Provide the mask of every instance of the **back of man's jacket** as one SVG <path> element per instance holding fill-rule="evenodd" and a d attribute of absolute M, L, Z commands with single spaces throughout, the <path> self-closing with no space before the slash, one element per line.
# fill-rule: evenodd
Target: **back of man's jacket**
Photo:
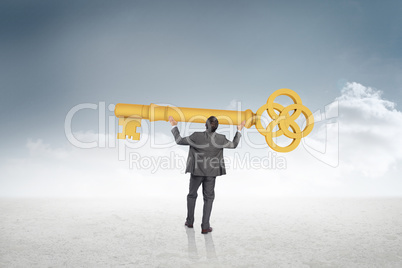
<path fill-rule="evenodd" d="M 176 143 L 180 145 L 189 145 L 190 147 L 185 174 L 186 173 L 190 173 L 199 176 L 218 176 L 226 174 L 225 164 L 223 157 L 223 148 L 236 148 L 241 138 L 241 134 L 238 130 L 232 142 L 227 140 L 225 136 L 221 134 L 207 130 L 203 132 L 195 132 L 187 137 L 181 137 L 177 127 L 173 127 L 172 130 Z"/>

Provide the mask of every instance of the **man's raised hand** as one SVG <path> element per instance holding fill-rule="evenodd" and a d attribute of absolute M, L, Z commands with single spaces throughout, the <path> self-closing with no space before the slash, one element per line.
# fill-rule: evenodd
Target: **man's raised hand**
<path fill-rule="evenodd" d="M 177 125 L 177 121 L 174 120 L 172 116 L 169 116 L 169 121 L 171 125 L 172 126 L 176 126 Z"/>
<path fill-rule="evenodd" d="M 241 121 L 241 124 L 237 126 L 237 128 L 240 132 L 244 126 L 246 122 L 247 121 L 243 121 L 242 123 Z"/>

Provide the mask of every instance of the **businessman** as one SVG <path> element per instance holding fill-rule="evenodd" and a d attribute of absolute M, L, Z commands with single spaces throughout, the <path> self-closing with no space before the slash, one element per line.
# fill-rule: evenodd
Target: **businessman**
<path fill-rule="evenodd" d="M 177 127 L 177 123 L 170 115 L 169 120 L 172 126 L 172 130 L 175 140 L 178 145 L 189 145 L 190 147 L 185 173 L 191 173 L 189 187 L 189 193 L 187 196 L 187 216 L 185 224 L 188 228 L 193 228 L 194 214 L 198 188 L 202 183 L 203 189 L 203 195 L 204 201 L 202 222 L 201 227 L 203 235 L 213 231 L 210 225 L 210 216 L 215 195 L 214 190 L 216 177 L 226 174 L 225 166 L 223 156 L 223 148 L 236 148 L 240 140 L 241 136 L 240 132 L 245 125 L 245 121 L 236 127 L 238 130 L 235 135 L 233 141 L 227 140 L 225 136 L 216 132 L 219 122 L 215 116 L 209 117 L 206 122 L 206 131 L 202 132 L 195 132 L 189 136 L 185 137 L 181 137 Z"/>

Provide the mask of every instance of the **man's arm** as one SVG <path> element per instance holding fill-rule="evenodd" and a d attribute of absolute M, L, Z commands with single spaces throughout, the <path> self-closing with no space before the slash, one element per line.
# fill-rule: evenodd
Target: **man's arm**
<path fill-rule="evenodd" d="M 177 126 L 177 123 L 170 115 L 169 120 L 170 124 L 171 122 L 172 128 L 171 130 L 174 136 L 175 140 L 178 145 L 188 145 L 193 144 L 192 140 L 191 139 L 191 135 L 186 137 L 181 137 L 180 133 Z"/>
<path fill-rule="evenodd" d="M 223 148 L 229 148 L 233 149 L 237 147 L 240 141 L 241 135 L 241 131 L 245 124 L 245 121 L 244 121 L 239 125 L 237 127 L 238 131 L 236 133 L 234 139 L 233 137 L 233 141 L 227 140 L 225 136 L 226 141 Z"/>
<path fill-rule="evenodd" d="M 194 143 L 191 138 L 192 135 L 185 137 L 181 137 L 180 133 L 177 126 L 174 126 L 171 130 L 174 136 L 175 140 L 178 145 L 193 145 Z"/>
<path fill-rule="evenodd" d="M 223 146 L 223 148 L 226 148 L 233 149 L 237 147 L 240 141 L 241 135 L 240 131 L 237 131 L 233 139 L 233 141 L 231 141 L 225 138 L 226 140 Z"/>

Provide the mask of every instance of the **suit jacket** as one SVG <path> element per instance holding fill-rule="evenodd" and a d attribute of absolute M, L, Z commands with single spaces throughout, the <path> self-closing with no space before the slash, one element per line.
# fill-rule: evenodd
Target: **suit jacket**
<path fill-rule="evenodd" d="M 190 146 L 185 173 L 190 173 L 199 176 L 216 176 L 225 175 L 226 173 L 225 165 L 223 157 L 223 148 L 236 148 L 241 138 L 241 133 L 237 131 L 233 141 L 228 140 L 224 135 L 207 130 L 203 132 L 195 132 L 189 136 L 185 137 L 181 137 L 178 128 L 175 127 L 171 130 L 178 145 L 188 145 Z"/>

